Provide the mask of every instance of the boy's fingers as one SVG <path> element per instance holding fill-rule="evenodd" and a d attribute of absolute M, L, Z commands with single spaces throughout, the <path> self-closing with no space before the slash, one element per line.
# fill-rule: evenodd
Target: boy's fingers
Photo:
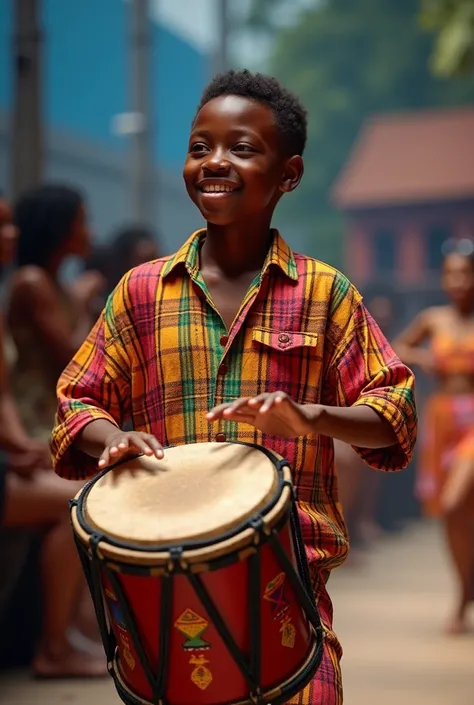
<path fill-rule="evenodd" d="M 255 414 L 250 415 L 243 413 L 239 412 L 232 415 L 225 415 L 228 420 L 237 422 L 238 423 L 245 423 L 250 425 L 254 425 L 256 417 Z"/>
<path fill-rule="evenodd" d="M 265 413 L 269 411 L 274 405 L 280 404 L 287 398 L 285 394 L 277 392 L 277 393 L 268 396 L 263 404 L 260 409 L 260 413 Z"/>
<path fill-rule="evenodd" d="M 164 451 L 162 446 L 153 435 L 148 437 L 148 442 L 151 447 L 156 458 L 161 459 L 164 457 Z"/>
<path fill-rule="evenodd" d="M 268 393 L 262 393 L 250 399 L 249 400 L 249 405 L 255 408 L 265 402 L 271 395 Z"/>
<path fill-rule="evenodd" d="M 237 413 L 242 413 L 249 404 L 250 398 L 242 398 L 235 401 L 229 406 L 223 412 L 226 417 L 233 415 Z M 247 410 L 248 412 L 248 407 Z"/>
<path fill-rule="evenodd" d="M 219 417 L 224 413 L 226 409 L 230 408 L 230 407 L 232 403 L 226 402 L 228 403 L 221 404 L 217 406 L 212 409 L 206 414 L 206 418 L 209 420 L 215 419 Z"/>
<path fill-rule="evenodd" d="M 109 455 L 108 448 L 106 448 L 103 452 L 99 459 L 98 464 L 98 466 L 102 468 L 107 466 L 109 463 Z"/>
<path fill-rule="evenodd" d="M 266 400 L 262 405 L 259 410 L 259 413 L 264 414 L 271 410 L 274 404 L 274 397 L 270 399 Z"/>
<path fill-rule="evenodd" d="M 151 447 L 149 439 L 137 435 L 133 435 L 130 439 L 133 446 L 138 450 L 143 453 L 147 455 L 154 455 L 154 449 Z"/>

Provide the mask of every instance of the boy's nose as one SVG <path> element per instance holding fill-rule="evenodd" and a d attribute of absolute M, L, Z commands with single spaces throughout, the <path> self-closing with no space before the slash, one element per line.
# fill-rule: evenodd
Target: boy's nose
<path fill-rule="evenodd" d="M 204 162 L 202 166 L 204 171 L 207 171 L 212 174 L 220 173 L 221 174 L 225 174 L 229 172 L 230 166 L 227 160 L 216 155 L 216 156 L 211 157 Z"/>

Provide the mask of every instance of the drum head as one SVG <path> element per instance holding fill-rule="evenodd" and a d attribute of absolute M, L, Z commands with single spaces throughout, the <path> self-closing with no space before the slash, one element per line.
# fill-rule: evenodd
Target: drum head
<path fill-rule="evenodd" d="M 254 447 L 230 443 L 201 443 L 166 449 L 164 460 L 144 457 L 126 461 L 110 471 L 93 484 L 85 499 L 84 513 L 87 521 L 94 529 L 124 542 L 148 546 L 157 546 L 219 536 L 242 523 L 274 498 L 278 485 L 278 476 L 274 463 L 266 454 Z"/>

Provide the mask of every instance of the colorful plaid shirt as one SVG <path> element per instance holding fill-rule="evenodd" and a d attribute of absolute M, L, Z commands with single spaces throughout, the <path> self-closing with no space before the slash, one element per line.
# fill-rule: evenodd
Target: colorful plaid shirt
<path fill-rule="evenodd" d="M 347 538 L 339 501 L 332 439 L 323 436 L 287 439 L 266 435 L 250 426 L 222 420 L 212 423 L 206 420 L 206 412 L 219 403 L 281 389 L 300 404 L 369 405 L 393 425 L 399 444 L 378 450 L 357 449 L 362 458 L 375 469 L 393 471 L 403 468 L 410 461 L 417 430 L 413 373 L 400 362 L 362 303 L 361 295 L 340 272 L 316 260 L 292 252 L 277 232 L 262 270 L 251 285 L 230 330 L 226 328 L 217 311 L 199 269 L 199 251 L 204 232 L 198 230 L 176 254 L 135 268 L 123 277 L 87 339 L 60 378 L 57 390 L 59 402 L 56 426 L 50 443 L 56 472 L 63 477 L 81 479 L 96 474 L 97 463 L 74 446 L 74 438 L 91 420 L 103 418 L 121 426 L 131 419 L 136 430 L 152 433 L 165 447 L 227 439 L 255 443 L 275 450 L 291 463 L 309 561 L 325 582 L 329 570 L 343 561 L 347 551 Z"/>

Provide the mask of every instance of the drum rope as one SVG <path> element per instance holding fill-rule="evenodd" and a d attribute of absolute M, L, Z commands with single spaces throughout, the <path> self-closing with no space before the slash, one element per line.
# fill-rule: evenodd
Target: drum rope
<path fill-rule="evenodd" d="M 259 692 L 259 686 L 244 655 L 234 640 L 211 596 L 209 594 L 200 576 L 190 572 L 187 576 L 197 595 L 214 625 L 222 640 L 241 672 L 250 688 L 251 692 Z"/>
<path fill-rule="evenodd" d="M 115 648 L 115 640 L 112 632 L 108 627 L 106 614 L 101 590 L 100 569 L 97 553 L 98 546 L 101 539 L 97 534 L 92 534 L 89 543 L 92 558 L 88 561 L 87 553 L 75 536 L 75 542 L 86 577 L 89 589 L 91 595 L 106 656 L 109 672 L 112 666 Z"/>
<path fill-rule="evenodd" d="M 255 680 L 260 686 L 261 680 L 261 601 L 260 597 L 261 583 L 261 556 L 259 552 L 256 552 L 249 557 L 248 587 L 249 620 L 250 642 L 250 667 Z"/>
<path fill-rule="evenodd" d="M 104 569 L 106 575 L 111 585 L 120 607 L 125 623 L 126 628 L 130 635 L 132 643 L 153 694 L 153 705 L 158 705 L 160 698 L 157 692 L 158 685 L 157 681 L 154 677 L 153 672 L 142 644 L 135 624 L 134 617 L 125 596 L 123 588 L 114 571 L 110 569 L 106 563 Z"/>
<path fill-rule="evenodd" d="M 298 597 L 300 600 L 308 619 L 314 628 L 318 641 L 322 644 L 324 634 L 318 609 L 316 605 L 308 593 L 300 578 L 296 572 L 290 559 L 287 555 L 279 540 L 278 535 L 273 529 L 269 541 L 272 548 Z"/>

